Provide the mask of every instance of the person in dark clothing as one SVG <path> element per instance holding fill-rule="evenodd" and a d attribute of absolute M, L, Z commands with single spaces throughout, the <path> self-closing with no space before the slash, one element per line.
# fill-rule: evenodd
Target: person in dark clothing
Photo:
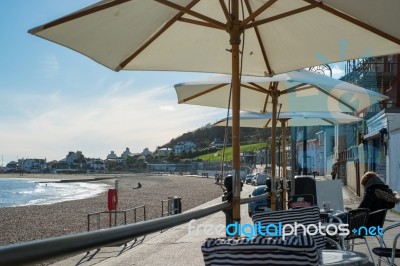
<path fill-rule="evenodd" d="M 338 175 L 338 179 L 339 177 L 339 160 L 337 159 L 335 163 L 332 166 L 332 173 L 331 171 L 332 180 L 335 180 Z"/>
<path fill-rule="evenodd" d="M 383 209 L 390 209 L 394 208 L 395 204 L 400 202 L 399 196 L 390 189 L 379 176 L 379 175 L 374 172 L 366 172 L 362 178 L 361 183 L 364 187 L 364 195 L 363 199 L 358 208 L 367 208 L 372 212 Z M 344 212 L 334 216 L 340 218 L 343 222 L 347 222 L 348 212 Z M 347 211 L 351 210 L 351 208 L 346 208 Z"/>
<path fill-rule="evenodd" d="M 400 198 L 389 188 L 379 176 L 379 175 L 374 172 L 368 172 L 364 174 L 361 183 L 364 187 L 364 196 L 362 202 L 360 203 L 359 208 L 368 208 L 372 212 L 382 209 L 390 209 L 394 208 L 396 203 L 400 202 Z"/>

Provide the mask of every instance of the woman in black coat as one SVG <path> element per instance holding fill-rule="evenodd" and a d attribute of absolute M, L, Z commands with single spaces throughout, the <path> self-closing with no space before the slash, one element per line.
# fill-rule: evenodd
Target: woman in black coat
<path fill-rule="evenodd" d="M 382 209 L 389 209 L 394 208 L 395 204 L 399 202 L 399 200 L 393 192 L 383 181 L 375 172 L 368 172 L 364 174 L 361 183 L 364 187 L 364 196 L 362 201 L 359 206 L 359 208 L 368 208 L 372 212 Z"/>

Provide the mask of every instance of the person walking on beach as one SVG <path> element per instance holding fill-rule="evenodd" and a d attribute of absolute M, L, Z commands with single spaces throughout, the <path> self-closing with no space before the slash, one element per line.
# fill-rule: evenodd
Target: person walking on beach
<path fill-rule="evenodd" d="M 339 177 L 339 159 L 337 159 L 335 163 L 332 166 L 332 170 L 331 174 L 332 176 L 332 180 L 335 180 L 338 175 L 338 179 Z"/>

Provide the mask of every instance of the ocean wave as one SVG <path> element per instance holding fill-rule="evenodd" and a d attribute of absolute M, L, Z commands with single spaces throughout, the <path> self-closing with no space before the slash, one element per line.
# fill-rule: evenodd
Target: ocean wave
<path fill-rule="evenodd" d="M 29 181 L 14 180 L 7 182 L 3 180 L 2 184 L 5 186 L 0 187 L 0 207 L 8 207 L 52 204 L 67 201 L 83 199 L 93 197 L 112 187 L 108 185 L 101 183 L 78 182 L 66 183 L 36 183 Z M 8 190 L 3 190 L 6 186 Z M 9 192 L 13 190 L 13 194 Z"/>

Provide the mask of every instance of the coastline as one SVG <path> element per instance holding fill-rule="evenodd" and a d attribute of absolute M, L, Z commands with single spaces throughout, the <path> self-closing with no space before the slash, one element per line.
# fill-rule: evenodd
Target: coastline
<path fill-rule="evenodd" d="M 107 192 L 103 192 L 94 197 L 46 205 L 35 205 L 16 207 L 0 208 L 0 222 L 2 229 L 0 236 L 0 245 L 5 245 L 70 234 L 87 231 L 87 214 L 107 210 Z M 130 209 L 135 206 L 146 205 L 146 213 L 147 219 L 161 217 L 161 201 L 174 196 L 181 197 L 182 211 L 188 210 L 215 198 L 222 196 L 222 188 L 214 183 L 214 179 L 191 176 L 165 175 L 129 174 L 115 175 L 99 175 L 108 179 L 94 180 L 90 182 L 99 182 L 113 185 L 118 179 L 119 193 L 119 199 L 118 210 Z M 66 175 L 42 175 L 30 174 L 20 177 L 38 180 L 45 176 L 47 180 L 55 181 L 65 179 L 79 181 L 88 179 L 89 175 L 78 175 L 74 176 Z M 135 189 L 139 181 L 143 186 L 139 189 Z M 97 174 L 90 177 L 99 177 Z M 0 174 L 0 178 L 6 177 Z"/>

